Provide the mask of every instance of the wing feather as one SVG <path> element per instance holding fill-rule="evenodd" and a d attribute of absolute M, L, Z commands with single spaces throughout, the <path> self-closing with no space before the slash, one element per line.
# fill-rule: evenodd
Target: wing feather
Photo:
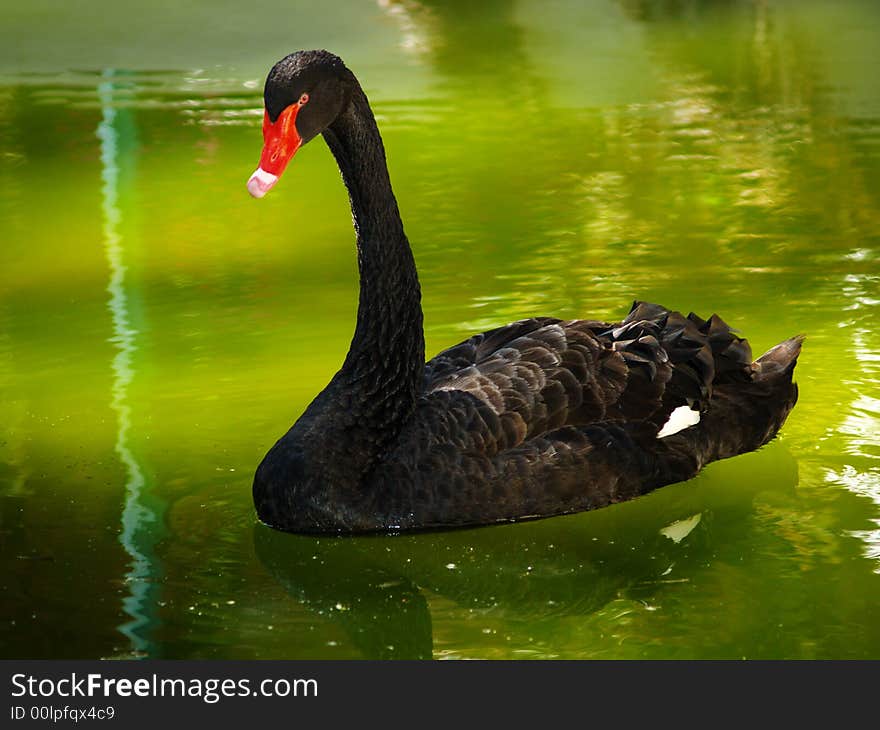
<path fill-rule="evenodd" d="M 482 425 L 475 429 L 475 441 L 470 448 L 492 453 L 513 448 L 554 430 L 600 423 L 642 423 L 655 433 L 660 430 L 672 411 L 683 404 L 702 409 L 711 397 L 713 381 L 724 382 L 751 378 L 751 351 L 746 341 L 736 336 L 716 314 L 705 321 L 692 313 L 687 317 L 654 304 L 635 302 L 628 316 L 617 326 L 589 320 L 526 319 L 482 333 L 442 352 L 426 364 L 424 395 L 457 390 L 474 396 L 481 405 Z"/>

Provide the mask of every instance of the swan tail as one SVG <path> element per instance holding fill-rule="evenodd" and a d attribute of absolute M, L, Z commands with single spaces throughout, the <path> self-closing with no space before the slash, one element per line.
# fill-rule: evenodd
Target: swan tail
<path fill-rule="evenodd" d="M 773 347 L 755 361 L 755 379 L 759 381 L 768 381 L 788 378 L 790 380 L 806 335 L 797 335 Z"/>
<path fill-rule="evenodd" d="M 753 380 L 757 391 L 752 396 L 758 401 L 755 409 L 758 422 L 765 418 L 767 429 L 758 446 L 763 445 L 773 439 L 785 421 L 798 400 L 798 386 L 793 380 L 793 374 L 805 339 L 805 335 L 797 335 L 773 347 L 755 361 L 755 370 Z"/>
<path fill-rule="evenodd" d="M 726 458 L 758 449 L 773 439 L 786 421 L 798 398 L 798 386 L 793 380 L 794 369 L 805 337 L 800 335 L 784 341 L 772 348 L 753 363 L 751 381 L 746 383 L 729 382 L 715 387 L 707 419 L 700 425 L 705 427 L 705 462 Z"/>
<path fill-rule="evenodd" d="M 665 438 L 658 439 L 658 459 L 657 476 L 649 488 L 689 478 L 697 473 L 708 463 L 756 450 L 771 441 L 778 433 L 798 399 L 798 388 L 792 377 L 805 338 L 800 334 L 777 345 L 753 362 L 749 368 L 751 376 L 744 380 L 733 371 L 728 376 L 716 379 L 708 407 L 698 423 Z"/>

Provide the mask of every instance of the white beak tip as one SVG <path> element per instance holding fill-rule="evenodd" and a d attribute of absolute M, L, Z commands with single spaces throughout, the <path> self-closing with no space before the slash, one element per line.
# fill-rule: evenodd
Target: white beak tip
<path fill-rule="evenodd" d="M 251 176 L 248 181 L 247 186 L 248 192 L 255 198 L 261 198 L 274 186 L 278 179 L 278 176 L 267 172 L 261 168 L 258 168 Z"/>

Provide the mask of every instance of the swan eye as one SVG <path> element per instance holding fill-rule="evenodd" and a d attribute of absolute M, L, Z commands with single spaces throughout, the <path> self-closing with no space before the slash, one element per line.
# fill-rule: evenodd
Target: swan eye
<path fill-rule="evenodd" d="M 299 106 L 304 106 L 309 100 L 309 96 L 307 93 L 303 93 L 300 97 L 298 101 Z"/>

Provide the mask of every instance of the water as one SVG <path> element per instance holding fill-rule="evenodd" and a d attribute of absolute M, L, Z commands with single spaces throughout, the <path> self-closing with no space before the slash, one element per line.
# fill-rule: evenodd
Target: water
<path fill-rule="evenodd" d="M 339 658 L 366 657 L 608 658 L 880 657 L 880 395 L 880 94 L 877 86 L 880 10 L 874 2 L 547 2 L 442 3 L 386 0 L 375 4 L 191 3 L 176 8 L 105 2 L 90 15 L 47 2 L 5 9 L 0 37 L 0 649 L 5 657 Z M 341 364 L 353 329 L 358 281 L 347 200 L 331 157 L 320 139 L 301 151 L 275 190 L 262 202 L 250 200 L 243 185 L 259 159 L 260 83 L 271 62 L 298 47 L 329 47 L 345 57 L 372 99 L 389 154 L 392 177 L 422 277 L 428 350 L 431 354 L 474 333 L 531 314 L 620 318 L 635 297 L 706 315 L 716 311 L 748 335 L 756 353 L 799 331 L 809 336 L 797 373 L 802 398 L 778 439 L 758 453 L 713 465 L 696 479 L 610 509 L 532 523 L 446 533 L 337 540 L 281 535 L 256 524 L 249 493 L 254 466 Z"/>

